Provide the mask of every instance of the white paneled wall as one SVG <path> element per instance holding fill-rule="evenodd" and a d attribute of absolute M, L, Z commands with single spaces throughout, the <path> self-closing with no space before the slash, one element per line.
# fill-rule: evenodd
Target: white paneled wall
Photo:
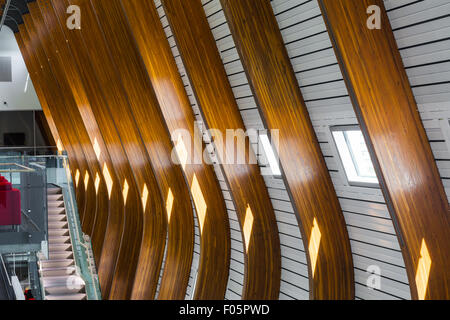
<path fill-rule="evenodd" d="M 309 283 L 306 256 L 297 220 L 283 179 L 265 175 L 265 181 L 274 208 L 280 235 L 282 262 L 280 299 L 309 299 Z M 246 129 L 265 130 L 264 125 L 250 87 L 236 48 L 227 22 L 219 0 L 202 0 L 204 10 L 214 37 L 238 106 L 242 116 Z M 252 146 L 258 156 L 264 151 L 258 149 L 256 141 Z M 259 166 L 265 168 L 264 161 Z"/>
<path fill-rule="evenodd" d="M 411 0 L 385 0 L 385 4 L 394 33 L 420 112 L 448 198 L 450 199 L 450 128 L 449 124 L 450 114 L 450 0 L 425 0 L 420 2 Z"/>
<path fill-rule="evenodd" d="M 188 286 L 185 299 L 188 300 L 193 300 L 194 298 L 196 279 L 198 271 L 199 264 L 200 258 L 200 230 L 198 222 L 198 218 L 194 203 L 191 198 L 193 208 L 194 216 L 194 229 L 195 233 L 194 244 L 194 248 L 192 264 L 190 277 L 189 279 Z"/>
<path fill-rule="evenodd" d="M 230 273 L 226 294 L 226 298 L 231 300 L 240 299 L 242 295 L 244 276 L 244 248 L 242 236 L 233 200 L 229 190 L 228 185 L 223 175 L 222 170 L 218 164 L 210 137 L 204 135 L 204 139 L 212 161 L 215 164 L 214 168 L 222 190 L 226 204 L 229 217 L 231 236 L 231 250 Z M 165 31 L 173 53 L 178 66 L 179 71 L 183 81 L 199 126 L 201 130 L 205 129 L 204 122 L 201 115 L 182 61 L 179 53 L 166 16 L 163 8 L 159 0 L 154 0 L 160 16 L 161 21 Z M 192 288 L 194 282 L 193 278 L 196 272 L 194 264 L 189 284 Z M 195 244 L 196 248 L 199 248 L 200 237 L 197 236 L 199 233 L 197 225 Z M 198 250 L 193 256 L 200 254 Z M 189 299 L 189 288 L 187 297 Z"/>
<path fill-rule="evenodd" d="M 344 214 L 351 243 L 354 262 L 356 299 L 410 299 L 410 291 L 404 263 L 394 228 L 380 188 L 355 187 L 349 186 L 330 132 L 330 126 L 358 124 L 325 24 L 317 0 L 272 0 L 271 3 L 303 95 L 334 184 Z M 367 280 L 370 275 L 367 271 L 368 266 L 378 266 L 381 271 L 381 289 L 373 290 L 367 287 Z"/>
<path fill-rule="evenodd" d="M 163 260 L 161 267 L 161 269 L 157 286 L 155 297 L 157 300 L 160 290 L 160 288 L 162 277 L 164 270 L 166 257 L 167 253 L 168 235 L 167 233 L 166 238 L 165 250 Z"/>
<path fill-rule="evenodd" d="M 270 0 L 287 49 L 335 187 L 346 221 L 351 243 L 355 269 L 356 299 L 411 299 L 410 291 L 404 263 L 395 230 L 380 188 L 356 187 L 348 185 L 330 130 L 330 126 L 358 124 L 317 0 Z M 447 194 L 450 198 L 450 2 L 446 0 L 385 0 L 386 8 L 419 109 Z M 283 180 L 276 177 L 264 177 L 276 214 L 280 235 L 282 255 L 282 279 L 280 299 L 308 299 L 309 289 L 306 258 L 297 221 Z M 247 129 L 265 130 L 240 60 L 219 0 L 202 0 L 205 11 L 238 105 Z M 227 184 L 219 166 L 215 165 L 216 172 L 226 200 L 230 221 L 232 244 L 232 255 L 230 275 L 226 299 L 237 299 L 241 298 L 244 273 L 243 242 L 233 202 Z M 155 0 L 165 30 L 198 121 L 203 123 L 192 89 L 162 7 L 159 0 Z M 366 270 L 371 266 L 378 266 L 381 271 L 381 289 L 372 290 L 367 287 L 367 280 L 370 275 Z M 198 265 L 199 241 L 198 226 L 196 226 L 196 245 L 193 268 L 186 298 L 190 298 Z M 209 137 L 205 136 L 212 159 L 216 160 Z"/>

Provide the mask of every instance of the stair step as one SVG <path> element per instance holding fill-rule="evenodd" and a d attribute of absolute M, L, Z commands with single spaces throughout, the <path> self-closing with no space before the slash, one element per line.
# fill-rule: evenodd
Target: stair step
<path fill-rule="evenodd" d="M 48 277 L 63 276 L 67 276 L 74 275 L 76 268 L 73 266 L 69 266 L 71 267 L 66 267 L 48 268 L 44 268 L 40 270 L 42 277 Z"/>
<path fill-rule="evenodd" d="M 48 239 L 49 244 L 64 244 L 70 242 L 70 236 L 50 236 Z"/>
<path fill-rule="evenodd" d="M 49 251 L 52 252 L 56 253 L 59 252 L 72 251 L 72 245 L 69 243 L 63 243 L 61 244 L 49 244 Z"/>
<path fill-rule="evenodd" d="M 50 227 L 48 231 L 49 237 L 67 236 L 71 235 L 69 234 L 69 229 L 55 229 L 51 230 Z"/>
<path fill-rule="evenodd" d="M 58 215 L 65 214 L 65 208 L 63 207 L 59 208 L 48 208 L 48 215 Z"/>
<path fill-rule="evenodd" d="M 50 260 L 71 259 L 73 259 L 73 254 L 71 251 L 68 251 L 64 252 L 49 252 L 49 256 Z"/>
<path fill-rule="evenodd" d="M 81 293 L 85 287 L 85 283 L 81 277 L 68 275 L 64 276 L 60 276 L 42 277 L 42 281 L 45 291 L 50 294 L 58 294 L 56 295 L 66 294 Z"/>
<path fill-rule="evenodd" d="M 67 221 L 59 221 L 61 222 L 55 221 L 49 221 L 48 224 L 48 229 L 63 229 L 67 227 L 68 223 Z"/>
<path fill-rule="evenodd" d="M 60 188 L 54 187 L 50 187 L 52 188 L 47 188 L 47 195 L 52 195 L 61 194 L 62 196 L 62 189 Z"/>
<path fill-rule="evenodd" d="M 47 203 L 49 208 L 55 208 L 64 207 L 64 201 L 62 200 L 51 200 L 53 201 L 48 201 Z"/>
<path fill-rule="evenodd" d="M 45 297 L 45 300 L 54 301 L 60 301 L 69 300 L 67 301 L 74 300 L 86 300 L 86 294 L 79 293 L 77 294 L 62 295 L 50 294 Z"/>
<path fill-rule="evenodd" d="M 48 194 L 47 197 L 48 201 L 63 201 L 63 195 L 61 194 Z"/>
<path fill-rule="evenodd" d="M 57 222 L 66 221 L 67 218 L 65 214 L 58 214 L 56 215 L 48 215 L 48 222 Z"/>
<path fill-rule="evenodd" d="M 47 268 L 57 268 L 73 266 L 74 264 L 74 260 L 72 259 L 53 259 L 51 260 L 43 260 L 39 261 L 40 266 L 44 269 Z"/>
<path fill-rule="evenodd" d="M 82 278 L 78 276 L 64 275 L 62 276 L 54 276 L 44 277 L 42 278 L 44 287 L 46 288 L 49 287 L 59 287 L 63 285 L 67 284 L 70 286 L 80 286 L 78 287 L 84 286 L 84 282 Z"/>
<path fill-rule="evenodd" d="M 70 286 L 70 287 L 65 284 L 60 285 L 45 287 L 46 295 L 63 295 L 76 294 L 80 293 L 84 291 L 84 286 L 80 287 L 76 286 Z"/>

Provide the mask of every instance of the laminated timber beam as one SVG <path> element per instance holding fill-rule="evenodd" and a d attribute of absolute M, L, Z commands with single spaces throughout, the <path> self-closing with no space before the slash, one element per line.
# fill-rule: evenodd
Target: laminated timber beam
<path fill-rule="evenodd" d="M 392 218 L 395 223 L 406 267 L 413 299 L 450 299 L 450 280 L 448 273 L 450 266 L 450 243 L 448 235 L 450 228 L 449 205 L 418 110 L 386 12 L 383 1 L 379 0 L 320 0 L 319 3 L 323 14 L 357 115 L 377 172 Z M 381 22 L 380 29 L 368 29 L 367 24 L 368 18 L 367 9 L 374 5 L 379 6 Z"/>
<path fill-rule="evenodd" d="M 192 140 L 186 141 L 189 137 L 182 136 L 183 142 L 178 142 L 177 130 L 186 130 L 192 139 L 196 136 L 195 117 L 172 53 L 153 1 L 131 0 L 122 0 L 121 2 L 141 55 L 154 88 L 160 107 L 172 136 L 173 141 L 192 147 L 189 151 L 191 159 L 203 159 L 203 145 L 193 144 Z M 198 164 L 184 164 L 184 171 L 189 184 L 194 203 L 200 203 L 197 207 L 197 216 L 200 228 L 200 258 L 195 290 L 194 299 L 203 300 L 207 299 L 224 300 L 228 279 L 230 260 L 230 228 L 224 199 L 213 167 L 202 162 Z M 204 203 L 204 210 L 200 212 L 202 203 Z"/>
<path fill-rule="evenodd" d="M 61 138 L 58 132 L 58 130 L 52 115 L 51 114 L 46 98 L 42 91 L 41 85 L 39 83 L 33 84 L 37 95 L 43 111 L 44 116 L 50 130 L 52 136 L 58 149 L 58 152 L 62 152 L 64 149 Z M 14 34 L 20 50 L 23 57 L 31 78 L 31 74 L 33 70 L 28 52 L 26 48 L 23 40 L 21 34 L 18 32 Z M 35 73 L 32 76 L 36 78 Z"/>
<path fill-rule="evenodd" d="M 51 12 L 51 7 L 43 1 L 40 4 L 42 9 L 48 11 L 48 17 L 53 21 L 58 18 L 60 31 L 54 33 L 58 36 L 57 43 L 62 47 L 65 41 L 70 46 L 63 49 L 65 58 L 72 62 L 85 85 L 85 92 L 90 102 L 92 115 L 84 114 L 85 122 L 92 118 L 96 120 L 112 159 L 112 163 L 119 177 L 120 183 L 120 193 L 126 206 L 125 219 L 118 228 L 125 229 L 120 245 L 117 260 L 110 262 L 116 264 L 114 276 L 110 286 L 109 299 L 153 299 L 163 259 L 167 228 L 166 217 L 163 203 L 151 164 L 142 141 L 133 124 L 128 121 L 127 100 L 118 94 L 122 89 L 113 63 L 107 59 L 109 53 L 104 42 L 103 35 L 97 25 L 96 17 L 88 1 L 78 2 L 83 14 L 83 30 L 69 30 L 65 28 L 66 10 L 69 5 L 67 1 L 57 0 L 52 2 L 56 18 Z M 139 277 L 146 286 L 145 297 L 135 295 L 143 293 L 134 285 Z M 61 29 L 65 36 L 67 41 L 63 40 Z M 103 253 L 108 257 L 108 252 Z"/>
<path fill-rule="evenodd" d="M 81 222 L 83 231 L 88 235 L 92 237 L 94 233 L 94 226 L 98 217 L 99 225 L 106 224 L 109 209 L 106 194 L 106 184 L 102 178 L 98 183 L 98 187 L 104 192 L 97 192 L 95 184 L 95 177 L 100 177 L 101 170 L 91 143 L 90 143 L 87 132 L 77 109 L 76 101 L 70 89 L 69 83 L 65 78 L 64 69 L 64 64 L 56 53 L 57 51 L 52 46 L 52 40 L 47 27 L 36 2 L 31 2 L 28 6 L 36 30 L 39 38 L 35 40 L 37 45 L 41 46 L 45 65 L 49 67 L 48 72 L 51 72 L 65 105 L 65 111 L 60 107 L 55 109 L 53 113 L 58 118 L 57 122 L 63 123 L 66 127 L 73 128 L 74 135 L 79 142 L 81 151 L 85 158 L 87 171 L 82 172 L 80 179 L 85 187 L 86 203 L 86 210 Z M 93 248 L 96 259 L 100 259 L 100 255 L 104 239 L 100 238 L 98 243 L 93 243 Z"/>
<path fill-rule="evenodd" d="M 60 91 L 59 86 L 54 77 L 50 69 L 45 53 L 42 49 L 36 27 L 31 16 L 28 14 L 23 16 L 24 24 L 19 25 L 19 31 L 28 50 L 28 55 L 32 60 L 35 67 L 33 68 L 35 76 L 34 83 L 40 83 L 42 89 L 54 120 L 58 127 L 58 131 L 68 154 L 75 185 L 77 197 L 77 203 L 81 220 L 83 220 L 84 216 L 90 214 L 89 209 L 94 207 L 91 202 L 92 198 L 88 197 L 83 179 L 89 169 L 86 163 L 85 156 L 81 148 L 81 144 L 75 131 L 73 126 L 69 123 L 65 123 L 68 119 L 64 117 L 60 120 L 60 114 L 59 109 L 66 108 L 66 103 Z"/>
<path fill-rule="evenodd" d="M 65 150 L 67 152 L 70 166 L 70 171 L 72 176 L 80 218 L 84 213 L 84 188 L 78 185 L 76 181 L 80 171 L 78 163 L 71 144 L 68 142 L 66 132 L 67 128 L 64 128 L 61 124 L 57 124 L 51 112 L 54 104 L 54 100 L 47 96 L 49 94 L 47 85 L 42 78 L 41 66 L 37 58 L 30 45 L 30 37 L 26 26 L 23 24 L 18 27 L 19 32 L 15 33 L 16 39 L 33 83 L 43 111 L 55 137 L 59 151 Z M 69 143 L 67 147 L 63 144 Z"/>
<path fill-rule="evenodd" d="M 269 130 L 279 129 L 279 158 L 295 208 L 308 258 L 311 299 L 354 299 L 354 281 L 352 255 L 345 220 L 314 130 L 293 69 L 288 56 L 270 1 L 259 1 L 257 6 L 253 0 L 221 0 L 224 11 L 244 67 L 261 113 Z M 316 237 L 320 229 L 320 240 Z M 313 245 L 317 241 L 319 245 Z"/>
<path fill-rule="evenodd" d="M 23 44 L 29 51 L 28 55 L 24 54 L 23 56 L 26 62 L 29 58 L 30 63 L 27 63 L 27 67 L 36 89 L 42 86 L 46 93 L 48 84 L 42 74 L 42 72 L 49 73 L 45 70 L 40 68 L 39 61 L 35 60 L 36 51 L 29 46 L 29 41 L 26 28 L 24 25 L 20 25 L 19 28 L 20 32 L 16 34 L 16 39 L 20 40 L 24 39 Z M 114 239 L 120 239 L 122 236 L 122 231 L 119 227 L 118 233 L 111 232 L 110 226 L 115 224 L 120 225 L 111 215 L 109 218 L 107 236 L 113 236 L 113 238 L 108 242 L 106 242 L 107 237 L 105 239 L 104 245 L 102 253 L 108 249 L 109 257 L 113 259 L 109 272 L 113 276 L 115 265 L 117 255 L 113 249 Z M 108 286 L 108 274 L 105 270 L 105 264 L 107 259 L 100 259 L 100 261 L 96 260 L 98 271 L 100 284 L 102 289 L 102 296 L 107 298 Z M 76 170 L 74 167 L 74 158 L 71 151 L 73 146 L 65 140 L 65 131 L 66 129 L 63 122 L 58 122 L 58 120 L 55 116 L 55 122 L 61 135 L 61 141 L 69 144 L 63 148 L 68 152 L 71 169 Z M 123 211 L 123 200 L 120 206 L 120 188 L 117 191 L 115 186 L 111 190 L 111 195 L 110 202 L 113 204 L 118 204 Z M 113 173 L 111 176 L 111 182 L 114 186 L 118 185 L 115 180 Z M 52 103 L 55 103 L 50 91 L 48 97 Z M 39 98 L 44 109 L 44 106 L 42 103 L 43 99 Z M 78 207 L 80 204 L 79 199 L 77 199 Z M 122 220 L 123 213 L 119 216 Z M 18 40 L 19 46 L 21 46 L 21 42 Z M 119 201 L 115 201 L 117 197 Z"/>
<path fill-rule="evenodd" d="M 42 91 L 42 89 L 39 83 L 34 84 L 35 90 L 41 105 L 45 119 L 50 130 L 51 135 L 54 141 L 58 148 L 58 151 L 63 151 L 64 149 L 62 142 L 55 123 L 52 116 L 47 102 L 45 96 Z M 31 70 L 31 66 L 29 66 L 31 63 L 29 55 L 27 50 L 25 47 L 24 42 L 17 30 L 14 34 L 20 50 L 26 64 L 28 70 Z M 5 0 L 0 0 L 0 15 L 3 5 L 5 4 Z M 22 15 L 26 13 L 22 12 Z"/>
<path fill-rule="evenodd" d="M 35 90 L 39 100 L 42 107 L 44 117 L 47 123 L 46 127 L 50 130 L 50 133 L 46 133 L 48 137 L 53 139 L 50 145 L 54 144 L 58 147 L 58 151 L 62 151 L 64 150 L 62 142 L 54 121 L 50 112 L 48 104 L 45 97 L 39 84 L 35 85 Z M 24 58 L 27 68 L 30 62 L 30 58 L 26 49 L 22 38 L 18 32 L 18 25 L 16 29 L 12 28 L 18 44 L 19 44 L 19 48 L 22 54 L 26 59 Z M 21 16 L 29 12 L 25 2 L 20 11 Z M 0 1 L 0 15 L 1 13 L 1 7 L 5 4 L 5 0 Z M 21 18 L 21 19 L 23 23 L 23 19 Z"/>
<path fill-rule="evenodd" d="M 194 91 L 197 101 L 204 116 L 206 125 L 211 129 L 219 130 L 224 136 L 227 130 L 246 130 L 228 80 L 212 34 L 204 12 L 200 0 L 187 1 L 165 0 L 163 4 Z M 281 262 L 280 243 L 274 211 L 263 179 L 258 166 L 253 164 L 233 164 L 221 163 L 222 168 L 234 199 L 237 214 L 245 242 L 244 254 L 245 258 L 245 269 L 243 295 L 242 299 L 278 299 L 279 295 L 281 271 Z M 245 159 L 249 159 L 255 156 L 252 149 L 239 146 L 237 152 L 245 153 Z M 224 163 L 228 155 L 224 154 L 222 159 Z M 217 139 L 214 144 L 220 143 Z"/>
<path fill-rule="evenodd" d="M 184 299 L 191 271 L 194 245 L 194 214 L 189 189 L 186 183 L 186 179 L 180 166 L 174 163 L 172 159 L 173 144 L 150 80 L 121 6 L 120 0 L 111 0 L 107 2 L 100 0 L 91 0 L 91 4 L 104 35 L 111 60 L 111 65 L 115 66 L 122 87 L 116 92 L 116 96 L 120 95 L 122 99 L 126 99 L 128 103 L 123 105 L 120 120 L 126 128 L 128 135 L 132 130 L 136 131 L 137 136 L 141 136 L 150 159 L 164 200 L 166 204 L 168 223 L 168 237 L 166 258 L 158 298 L 163 300 L 174 299 Z M 201 213 L 203 209 L 203 204 L 193 201 L 197 212 Z"/>
<path fill-rule="evenodd" d="M 104 176 L 102 173 L 101 159 L 97 155 L 92 142 L 89 138 L 89 134 L 96 131 L 95 125 L 89 125 L 85 122 L 83 122 L 78 108 L 83 107 L 87 108 L 89 104 L 83 95 L 82 88 L 77 81 L 76 73 L 71 72 L 71 66 L 67 66 L 67 60 L 62 56 L 60 47 L 55 43 L 54 36 L 55 29 L 54 25 L 47 17 L 45 11 L 41 11 L 37 2 L 29 4 L 30 15 L 35 16 L 35 24 L 39 23 L 45 39 L 42 43 L 45 52 L 50 65 L 57 80 L 65 96 L 66 102 L 72 101 L 66 111 L 65 115 L 69 117 L 74 127 L 78 128 L 79 135 L 83 137 L 83 147 L 89 155 L 89 161 L 91 169 L 91 182 L 93 185 L 97 199 L 97 216 L 89 218 L 85 217 L 84 222 L 84 232 L 91 236 L 93 248 L 95 255 L 97 264 L 101 264 L 101 254 L 104 242 L 109 216 L 111 214 L 117 214 L 116 210 L 120 210 L 121 206 L 117 203 L 111 203 L 108 193 L 108 187 Z M 103 141 L 99 139 L 99 145 Z M 103 158 L 108 155 L 103 154 Z"/>
<path fill-rule="evenodd" d="M 93 238 L 93 245 L 103 249 L 100 253 L 100 257 L 96 259 L 98 267 L 103 296 L 108 298 L 116 266 L 118 254 L 124 230 L 127 231 L 133 227 L 124 228 L 124 214 L 131 216 L 139 214 L 139 197 L 137 193 L 132 170 L 127 164 L 127 159 L 124 151 L 121 147 L 121 140 L 117 136 L 110 148 L 106 147 L 104 139 L 91 110 L 91 102 L 86 93 L 76 66 L 72 59 L 64 36 L 50 2 L 44 1 L 38 3 L 42 14 L 41 21 L 45 24 L 49 40 L 47 50 L 51 62 L 58 65 L 60 70 L 59 82 L 65 83 L 66 91 L 73 96 L 76 105 L 73 106 L 72 117 L 77 123 L 83 123 L 87 129 L 88 135 L 86 143 L 94 148 L 95 156 L 98 162 L 97 172 L 95 177 L 98 196 L 105 197 L 110 209 L 108 217 L 98 215 L 95 224 Z M 124 181 L 128 183 L 127 204 L 125 208 L 125 199 L 123 195 Z M 137 228 L 134 232 L 138 238 L 141 233 L 137 224 Z M 116 173 L 119 169 L 122 174 L 120 180 Z M 122 281 L 132 284 L 133 278 Z M 125 235 L 124 239 L 130 239 L 130 236 Z M 112 158 L 110 149 L 114 151 Z M 115 130 L 113 124 L 111 130 Z M 154 197 L 157 199 L 157 192 Z M 97 184 L 97 179 L 101 183 Z M 154 207 L 149 204 L 149 208 Z M 136 255 L 136 250 L 132 256 Z"/>

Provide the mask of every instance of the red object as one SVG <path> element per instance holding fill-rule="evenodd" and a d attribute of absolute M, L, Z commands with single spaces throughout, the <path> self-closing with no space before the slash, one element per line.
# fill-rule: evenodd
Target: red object
<path fill-rule="evenodd" d="M 12 184 L 6 180 L 3 176 L 0 175 L 0 226 L 21 225 L 21 204 L 20 191 L 16 189 L 12 188 Z"/>
<path fill-rule="evenodd" d="M 25 296 L 25 300 L 35 300 L 35 298 L 34 298 L 32 293 L 31 290 L 25 290 L 24 294 Z"/>

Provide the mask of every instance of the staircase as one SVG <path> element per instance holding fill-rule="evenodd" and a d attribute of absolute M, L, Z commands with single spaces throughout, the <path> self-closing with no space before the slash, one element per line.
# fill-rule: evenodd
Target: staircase
<path fill-rule="evenodd" d="M 49 254 L 49 260 L 39 260 L 40 270 L 40 274 L 45 295 L 45 300 L 86 300 L 85 283 L 81 277 L 77 275 L 77 270 L 75 264 L 73 250 L 69 230 L 68 220 L 66 214 L 64 200 L 61 188 L 53 187 L 47 189 L 48 205 L 48 232 Z"/>

